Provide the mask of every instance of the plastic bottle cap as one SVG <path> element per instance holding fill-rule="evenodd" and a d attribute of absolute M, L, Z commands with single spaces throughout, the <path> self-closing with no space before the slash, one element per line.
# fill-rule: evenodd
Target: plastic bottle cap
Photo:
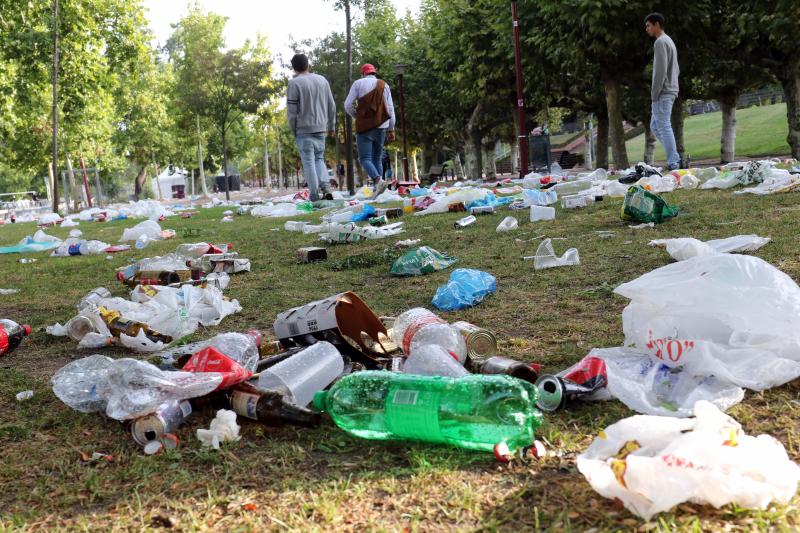
<path fill-rule="evenodd" d="M 315 411 L 321 412 L 325 412 L 325 400 L 328 392 L 323 391 L 319 391 L 315 393 L 313 400 L 312 405 Z"/>
<path fill-rule="evenodd" d="M 144 447 L 144 453 L 148 455 L 154 455 L 161 452 L 165 446 L 159 441 L 154 440 L 147 443 Z"/>
<path fill-rule="evenodd" d="M 124 281 L 125 279 L 124 273 L 122 272 L 117 272 L 116 276 L 119 281 Z"/>
<path fill-rule="evenodd" d="M 31 326 L 27 324 L 23 324 L 22 327 L 25 333 L 25 336 L 29 336 L 31 334 L 32 330 Z"/>
<path fill-rule="evenodd" d="M 510 450 L 508 446 L 504 441 L 495 445 L 493 451 L 496 459 L 501 462 L 507 463 L 512 459 L 512 455 Z"/>

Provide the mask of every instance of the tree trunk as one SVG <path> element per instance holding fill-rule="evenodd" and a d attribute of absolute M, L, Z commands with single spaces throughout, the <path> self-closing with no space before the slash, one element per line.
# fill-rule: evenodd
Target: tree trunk
<path fill-rule="evenodd" d="M 464 168 L 461 161 L 460 153 L 456 152 L 454 157 L 456 176 L 457 179 L 462 179 L 466 177 L 465 173 Z"/>
<path fill-rule="evenodd" d="M 649 120 L 646 120 L 644 124 L 645 136 L 645 145 L 643 157 L 644 162 L 650 165 L 654 162 L 654 154 L 657 140 L 655 135 L 651 129 Z"/>
<path fill-rule="evenodd" d="M 424 172 L 428 172 L 435 163 L 434 159 L 435 155 L 434 151 L 427 146 L 429 145 L 425 145 L 422 150 L 422 166 Z"/>
<path fill-rule="evenodd" d="M 600 168 L 609 169 L 609 162 L 608 158 L 609 146 L 609 120 L 607 112 L 607 107 L 605 105 L 597 114 L 597 134 L 595 150 L 595 164 L 596 168 Z"/>
<path fill-rule="evenodd" d="M 678 96 L 673 105 L 671 117 L 671 123 L 676 143 L 676 148 L 682 163 L 688 159 L 685 152 L 684 137 L 684 124 L 683 101 L 682 97 Z"/>
<path fill-rule="evenodd" d="M 482 113 L 482 103 L 479 102 L 475 107 L 467 125 L 467 142 L 465 146 L 466 165 L 471 179 L 478 180 L 482 179 L 483 160 L 482 159 L 482 143 L 483 133 L 479 128 L 477 123 Z"/>
<path fill-rule="evenodd" d="M 621 96 L 621 88 L 619 82 L 613 79 L 606 79 L 604 83 L 608 113 L 610 138 L 609 139 L 611 146 L 615 169 L 623 169 L 628 168 L 629 164 L 625 143 Z"/>
<path fill-rule="evenodd" d="M 66 157 L 67 169 L 67 174 L 71 193 L 73 201 L 73 207 L 75 211 L 79 210 L 81 202 L 86 202 L 84 187 L 76 187 L 76 184 L 73 166 L 71 161 L 71 157 Z M 82 201 L 78 198 L 84 199 Z"/>
<path fill-rule="evenodd" d="M 718 100 L 720 104 L 722 113 L 721 154 L 721 164 L 729 163 L 733 161 L 735 157 L 736 125 L 736 108 L 737 94 L 734 92 L 719 96 Z"/>
<path fill-rule="evenodd" d="M 204 197 L 209 197 L 205 176 L 203 159 L 202 146 L 200 134 L 200 128 L 199 115 L 196 115 L 197 121 L 197 134 L 198 144 L 197 149 L 198 165 L 199 177 Z"/>
<path fill-rule="evenodd" d="M 144 184 L 146 180 L 147 174 L 147 165 L 143 165 L 135 179 L 135 184 L 134 195 L 137 201 L 139 200 L 143 192 Z"/>
<path fill-rule="evenodd" d="M 787 110 L 788 134 L 787 141 L 791 148 L 792 157 L 800 160 L 800 59 L 793 61 L 776 74 L 779 78 L 784 91 Z"/>
<path fill-rule="evenodd" d="M 226 129 L 223 125 L 222 132 L 223 164 L 224 184 L 226 197 L 226 201 L 230 201 L 230 188 L 228 170 L 228 165 L 226 131 Z"/>
<path fill-rule="evenodd" d="M 267 145 L 265 143 L 264 160 L 264 173 L 266 184 L 267 191 L 271 191 L 272 188 L 271 183 L 270 166 L 269 157 L 269 153 Z"/>

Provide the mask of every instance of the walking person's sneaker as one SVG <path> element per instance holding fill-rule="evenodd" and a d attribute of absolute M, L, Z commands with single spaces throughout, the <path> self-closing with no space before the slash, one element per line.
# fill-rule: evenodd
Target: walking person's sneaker
<path fill-rule="evenodd" d="M 381 179 L 375 183 L 375 190 L 373 195 L 372 198 L 375 198 L 387 190 L 388 184 L 386 180 Z"/>
<path fill-rule="evenodd" d="M 323 200 L 332 200 L 334 199 L 332 194 L 329 188 L 327 187 L 321 189 L 322 197 Z"/>

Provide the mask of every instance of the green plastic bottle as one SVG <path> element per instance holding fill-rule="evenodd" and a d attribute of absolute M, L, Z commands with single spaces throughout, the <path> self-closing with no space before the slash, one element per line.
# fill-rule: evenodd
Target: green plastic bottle
<path fill-rule="evenodd" d="M 511 452 L 534 442 L 534 431 L 542 424 L 542 414 L 536 409 L 537 391 L 535 385 L 504 375 L 475 375 L 458 378 L 413 375 L 382 371 L 365 371 L 348 375 L 339 381 L 328 391 L 317 392 L 313 404 L 316 410 L 327 412 L 341 429 L 357 437 L 378 440 L 415 440 L 447 444 L 471 450 L 494 451 L 497 445 L 505 444 Z"/>

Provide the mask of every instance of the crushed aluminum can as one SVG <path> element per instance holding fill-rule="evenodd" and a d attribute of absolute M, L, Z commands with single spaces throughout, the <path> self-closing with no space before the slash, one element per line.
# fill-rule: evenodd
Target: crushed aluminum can
<path fill-rule="evenodd" d="M 154 412 L 148 415 L 138 418 L 131 423 L 131 432 L 134 440 L 143 447 L 150 442 L 160 440 L 163 435 L 174 432 L 180 425 L 188 419 L 192 412 L 192 408 L 189 400 L 185 400 L 177 402 L 168 402 L 163 404 Z"/>
<path fill-rule="evenodd" d="M 470 215 L 485 215 L 494 214 L 496 211 L 494 206 L 477 206 L 479 207 L 474 207 L 470 209 Z"/>
<path fill-rule="evenodd" d="M 381 216 L 373 217 L 369 219 L 368 220 L 369 225 L 372 226 L 379 227 L 388 224 L 388 218 L 385 214 Z"/>
<path fill-rule="evenodd" d="M 387 208 L 383 209 L 377 209 L 376 212 L 379 216 L 385 216 L 389 219 L 393 219 L 402 217 L 404 213 L 402 208 Z"/>
<path fill-rule="evenodd" d="M 474 215 L 471 215 L 458 220 L 454 224 L 454 229 L 460 229 L 465 228 L 475 223 L 477 219 Z"/>
<path fill-rule="evenodd" d="M 317 247 L 304 247 L 296 250 L 296 256 L 297 260 L 304 263 L 308 263 L 324 261 L 327 259 L 327 251 L 325 248 Z"/>
<path fill-rule="evenodd" d="M 482 364 L 477 365 L 479 373 L 487 375 L 507 375 L 533 383 L 537 383 L 538 374 L 532 367 L 522 362 L 500 356 L 496 356 L 486 359 Z"/>

